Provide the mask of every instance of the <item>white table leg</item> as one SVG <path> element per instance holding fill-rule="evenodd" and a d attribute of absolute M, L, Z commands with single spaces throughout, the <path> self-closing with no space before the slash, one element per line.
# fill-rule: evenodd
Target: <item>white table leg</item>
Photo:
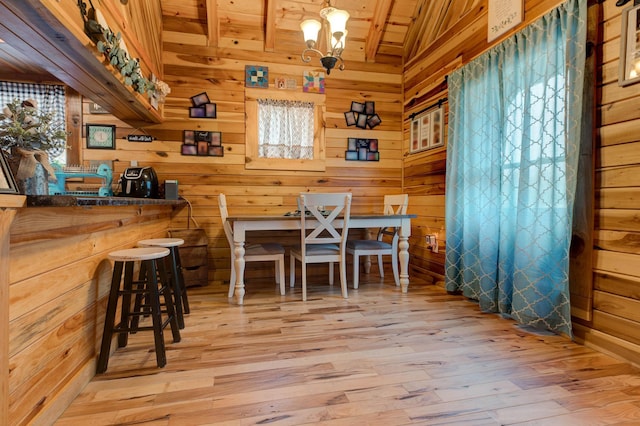
<path fill-rule="evenodd" d="M 408 239 L 411 231 L 410 227 L 410 223 L 404 224 L 399 228 L 399 240 L 398 244 L 399 250 L 399 254 L 398 254 L 400 265 L 400 282 L 402 293 L 407 293 L 409 284 L 408 266 L 409 262 L 409 251 L 408 253 L 409 244 Z"/>
<path fill-rule="evenodd" d="M 244 242 L 242 241 L 234 241 L 234 252 L 235 258 L 234 267 L 236 271 L 236 282 L 234 292 L 238 305 L 243 305 L 243 300 L 245 293 L 244 278 L 245 264 L 244 253 L 245 255 Z"/>

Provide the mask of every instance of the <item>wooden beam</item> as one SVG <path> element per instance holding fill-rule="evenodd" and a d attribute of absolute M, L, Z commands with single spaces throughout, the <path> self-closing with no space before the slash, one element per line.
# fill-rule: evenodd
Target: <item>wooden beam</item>
<path fill-rule="evenodd" d="M 205 5 L 206 10 L 207 28 L 207 46 L 217 48 L 220 38 L 218 16 L 217 4 L 217 0 L 206 0 Z"/>
<path fill-rule="evenodd" d="M 265 0 L 265 33 L 264 48 L 265 52 L 273 52 L 275 48 L 276 18 L 275 20 L 276 10 L 276 0 Z"/>
<path fill-rule="evenodd" d="M 368 34 L 365 43 L 365 56 L 366 60 L 371 62 L 375 60 L 375 56 L 379 45 L 386 22 L 386 20 L 391 8 L 392 0 L 377 0 Z"/>

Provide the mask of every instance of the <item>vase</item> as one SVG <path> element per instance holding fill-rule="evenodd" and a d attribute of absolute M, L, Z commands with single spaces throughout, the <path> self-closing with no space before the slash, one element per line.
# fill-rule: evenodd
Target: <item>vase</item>
<path fill-rule="evenodd" d="M 40 158 L 40 154 L 34 155 L 34 152 L 40 153 L 43 151 L 12 150 L 9 160 L 9 164 L 18 188 L 21 194 L 28 195 L 49 195 L 49 178 L 50 174 L 46 166 L 50 166 L 47 159 L 45 167 L 40 161 L 33 158 Z M 25 168 L 25 162 L 27 165 Z"/>

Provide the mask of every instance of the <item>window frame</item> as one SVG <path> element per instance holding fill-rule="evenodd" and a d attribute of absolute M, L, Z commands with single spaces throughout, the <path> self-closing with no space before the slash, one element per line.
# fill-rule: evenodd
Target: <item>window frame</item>
<path fill-rule="evenodd" d="M 280 89 L 261 89 L 245 88 L 245 169 L 266 170 L 319 171 L 326 171 L 326 154 L 324 118 L 326 110 L 326 99 L 324 94 L 309 93 L 288 91 Z M 279 100 L 313 102 L 314 106 L 314 150 L 313 159 L 293 159 L 263 158 L 259 157 L 258 122 L 258 102 L 260 98 Z"/>

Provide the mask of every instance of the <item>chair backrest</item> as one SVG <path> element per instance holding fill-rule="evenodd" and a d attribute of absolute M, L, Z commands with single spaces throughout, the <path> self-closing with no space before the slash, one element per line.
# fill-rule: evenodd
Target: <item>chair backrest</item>
<path fill-rule="evenodd" d="M 233 230 L 231 225 L 228 220 L 228 212 L 225 194 L 220 192 L 218 199 L 220 214 L 222 223 L 225 233 L 227 239 L 231 249 L 233 255 L 233 249 L 234 245 L 233 238 Z"/>
<path fill-rule="evenodd" d="M 399 194 L 395 195 L 384 195 L 384 215 L 402 214 L 406 214 L 408 205 L 408 194 Z M 397 244 L 398 237 L 397 228 L 392 227 L 388 228 L 381 228 L 378 233 L 378 240 L 381 242 L 385 235 L 392 236 L 392 241 L 393 245 Z"/>
<path fill-rule="evenodd" d="M 399 194 L 395 195 L 384 195 L 384 215 L 401 214 L 406 214 L 408 205 L 408 194 Z"/>
<path fill-rule="evenodd" d="M 309 216 L 317 220 L 316 225 L 310 229 L 306 229 L 307 214 L 304 211 L 301 215 L 301 247 L 304 255 L 306 245 L 323 244 L 339 244 L 342 250 L 346 244 L 346 239 L 348 232 L 348 223 L 350 216 L 350 210 L 352 197 L 352 193 L 302 193 L 300 196 L 301 204 L 304 210 L 308 211 Z M 343 222 L 341 227 L 338 222 L 341 220 Z"/>

